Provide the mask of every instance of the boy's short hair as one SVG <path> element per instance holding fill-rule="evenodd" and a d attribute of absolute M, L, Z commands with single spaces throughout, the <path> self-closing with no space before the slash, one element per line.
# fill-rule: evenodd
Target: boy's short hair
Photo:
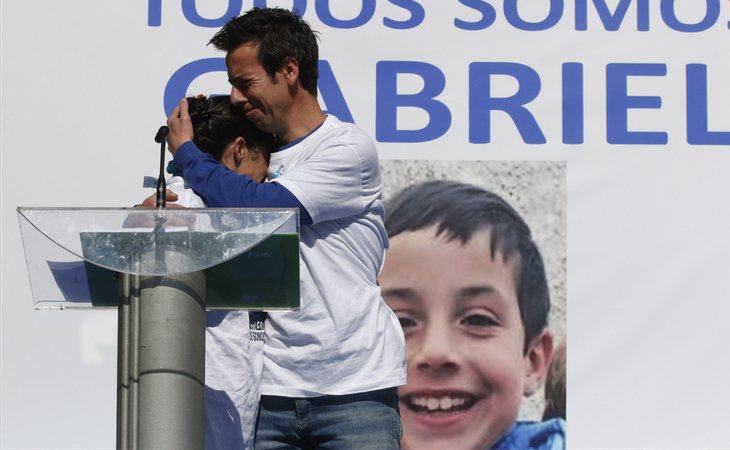
<path fill-rule="evenodd" d="M 315 97 L 317 96 L 318 65 L 318 47 L 316 34 L 310 27 L 297 13 L 281 8 L 254 8 L 241 15 L 230 20 L 213 37 L 209 43 L 214 45 L 218 49 L 230 53 L 243 44 L 253 44 L 259 46 L 259 61 L 269 76 L 273 79 L 276 73 L 280 69 L 286 58 L 292 57 L 297 60 L 299 67 L 299 81 L 304 89 Z"/>
<path fill-rule="evenodd" d="M 530 342 L 546 327 L 550 306 L 550 299 L 547 279 L 541 254 L 533 240 L 528 226 L 516 210 L 497 194 L 473 185 L 447 180 L 433 180 L 407 187 L 386 203 L 385 227 L 390 239 L 405 231 L 416 231 L 437 225 L 436 236 L 443 235 L 449 241 L 458 240 L 465 245 L 475 232 L 488 231 L 490 235 L 491 258 L 499 251 L 507 258 L 517 257 L 516 289 L 521 319 L 525 332 L 524 353 L 528 350 Z"/>

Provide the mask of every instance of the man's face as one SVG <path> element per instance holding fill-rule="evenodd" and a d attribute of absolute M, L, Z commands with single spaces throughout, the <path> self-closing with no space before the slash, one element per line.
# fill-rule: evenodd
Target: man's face
<path fill-rule="evenodd" d="M 408 373 L 408 384 L 399 389 L 402 420 L 404 425 L 403 446 L 407 449 L 485 449 L 497 441 L 514 423 L 524 391 L 529 362 L 523 354 L 524 329 L 521 322 L 516 291 L 514 263 L 505 261 L 499 251 L 492 260 L 488 232 L 477 232 L 465 246 L 457 240 L 448 242 L 442 237 L 436 237 L 435 227 L 414 232 L 404 232 L 391 239 L 379 281 L 384 298 L 399 318 L 406 338 Z"/>
<path fill-rule="evenodd" d="M 231 103 L 240 107 L 248 120 L 261 130 L 271 133 L 278 133 L 282 131 L 283 125 L 290 103 L 291 97 L 282 71 L 278 71 L 272 81 L 259 61 L 259 47 L 252 44 L 244 44 L 227 54 L 226 59 L 229 81 L 232 87 L 231 94 Z"/>

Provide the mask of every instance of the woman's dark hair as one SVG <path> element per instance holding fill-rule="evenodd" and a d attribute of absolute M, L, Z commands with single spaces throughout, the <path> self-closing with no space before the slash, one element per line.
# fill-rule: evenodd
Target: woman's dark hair
<path fill-rule="evenodd" d="M 292 57 L 297 60 L 299 67 L 299 81 L 303 88 L 313 96 L 317 97 L 318 63 L 318 47 L 316 34 L 312 30 L 307 22 L 302 19 L 299 15 L 283 8 L 253 8 L 241 16 L 231 19 L 213 37 L 209 43 L 214 45 L 218 49 L 230 53 L 243 44 L 250 43 L 259 46 L 259 61 L 266 72 L 273 79 L 276 73 L 282 66 L 286 58 Z"/>
<path fill-rule="evenodd" d="M 550 298 L 546 275 L 541 254 L 533 241 L 529 228 L 517 211 L 498 195 L 476 186 L 453 181 L 435 180 L 413 185 L 404 189 L 386 204 L 385 226 L 390 239 L 405 231 L 417 231 L 437 225 L 437 235 L 444 235 L 447 240 L 457 240 L 466 245 L 474 233 L 487 230 L 490 234 L 491 259 L 498 251 L 506 258 L 517 257 L 517 272 L 516 287 L 520 313 L 525 332 L 525 353 L 533 338 L 537 336 L 547 324 L 550 307 Z"/>
<path fill-rule="evenodd" d="M 247 147 L 253 151 L 262 152 L 267 160 L 273 141 L 272 135 L 259 130 L 246 119 L 241 109 L 231 104 L 229 95 L 216 96 L 208 98 L 202 95 L 194 97 L 187 97 L 188 109 L 194 129 L 194 143 L 203 151 L 210 154 L 219 162 L 226 147 L 239 136 L 245 138 Z"/>

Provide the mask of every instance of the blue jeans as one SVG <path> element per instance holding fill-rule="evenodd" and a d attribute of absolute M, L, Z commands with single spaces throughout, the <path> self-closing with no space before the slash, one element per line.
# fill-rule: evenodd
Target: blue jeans
<path fill-rule="evenodd" d="M 398 405 L 397 387 L 380 390 L 348 395 L 305 398 L 294 398 L 262 395 L 257 423 L 255 441 L 255 450 L 295 449 L 372 450 L 399 450 L 402 430 Z"/>

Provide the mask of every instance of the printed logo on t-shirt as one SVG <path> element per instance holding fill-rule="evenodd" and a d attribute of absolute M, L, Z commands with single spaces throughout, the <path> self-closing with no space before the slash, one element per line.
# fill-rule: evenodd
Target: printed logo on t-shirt
<path fill-rule="evenodd" d="M 282 165 L 280 165 L 278 169 L 274 172 L 273 173 L 271 177 L 273 179 L 278 177 L 282 175 L 283 173 L 284 166 Z"/>
<path fill-rule="evenodd" d="M 264 320 L 250 320 L 250 325 L 249 329 L 250 335 L 250 340 L 256 342 L 262 342 L 264 339 L 265 324 Z"/>

